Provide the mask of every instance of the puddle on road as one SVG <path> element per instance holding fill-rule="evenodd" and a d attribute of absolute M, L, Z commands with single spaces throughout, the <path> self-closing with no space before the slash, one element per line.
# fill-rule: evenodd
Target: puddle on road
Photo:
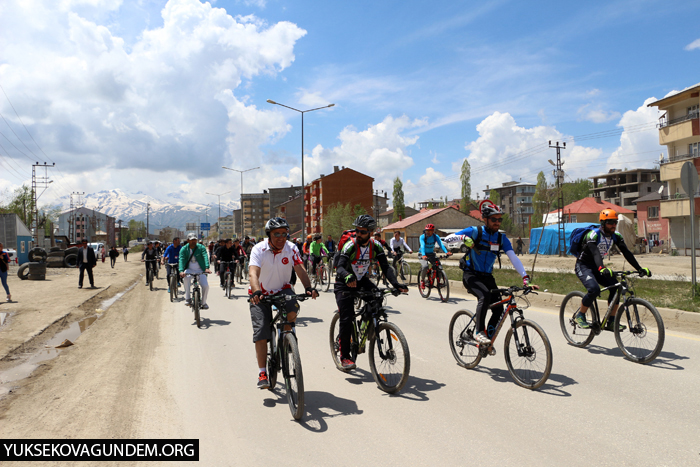
<path fill-rule="evenodd" d="M 100 308 L 101 312 L 104 312 L 110 307 L 117 301 L 122 298 L 125 294 L 134 288 L 140 281 L 136 281 L 136 282 L 123 291 L 118 293 L 113 297 L 109 299 L 105 300 L 101 303 Z"/>

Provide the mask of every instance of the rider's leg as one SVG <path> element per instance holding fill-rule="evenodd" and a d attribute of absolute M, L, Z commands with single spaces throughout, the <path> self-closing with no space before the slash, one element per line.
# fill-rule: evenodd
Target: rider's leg
<path fill-rule="evenodd" d="M 191 276 L 185 276 L 184 281 L 185 294 L 185 298 L 186 302 L 191 300 L 190 295 L 190 290 L 191 286 L 192 278 Z"/>
<path fill-rule="evenodd" d="M 220 284 L 223 288 L 224 284 L 224 281 L 226 269 L 226 263 L 225 265 L 222 261 L 219 265 L 219 274 Z"/>
<path fill-rule="evenodd" d="M 300 306 L 297 300 L 286 301 L 287 321 L 291 322 L 295 322 Z M 291 289 L 285 289 L 281 292 L 287 295 L 294 295 L 294 291 Z M 286 326 L 284 330 L 291 330 L 291 326 Z"/>
<path fill-rule="evenodd" d="M 427 271 L 429 262 L 421 258 L 419 261 L 421 265 L 421 269 L 419 273 L 419 281 L 424 280 L 426 272 Z"/>
<path fill-rule="evenodd" d="M 491 295 L 488 288 L 484 285 L 479 276 L 468 271 L 463 272 L 463 285 L 469 292 L 477 298 L 477 304 L 475 314 L 475 328 L 477 332 L 485 332 L 484 324 L 487 308 L 490 303 L 490 297 Z"/>
<path fill-rule="evenodd" d="M 250 309 L 253 332 L 253 340 L 255 344 L 256 353 L 256 357 L 259 369 L 263 372 L 266 367 L 267 353 L 267 341 L 273 337 L 270 328 L 270 323 L 272 318 L 271 305 L 260 303 L 256 305 L 250 303 Z"/>
<path fill-rule="evenodd" d="M 199 276 L 199 282 L 202 292 L 202 300 L 201 304 L 202 306 L 207 305 L 207 298 L 209 290 L 208 277 L 204 274 L 203 274 Z"/>
<path fill-rule="evenodd" d="M 352 295 L 351 288 L 337 282 L 334 287 L 334 292 L 340 316 L 339 323 L 340 349 L 341 359 L 350 359 L 350 342 L 352 334 L 352 323 L 354 316 L 354 299 Z"/>

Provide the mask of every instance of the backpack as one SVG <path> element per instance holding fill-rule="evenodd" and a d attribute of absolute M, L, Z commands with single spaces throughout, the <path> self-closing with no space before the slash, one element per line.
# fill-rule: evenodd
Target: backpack
<path fill-rule="evenodd" d="M 352 230 L 345 230 L 341 235 L 340 239 L 339 239 L 337 248 L 338 252 L 342 252 L 343 247 L 347 240 L 351 238 L 356 238 L 356 233 L 354 229 Z"/>
<path fill-rule="evenodd" d="M 340 238 L 338 242 L 338 253 L 334 257 L 333 262 L 333 266 L 336 267 L 338 262 L 344 246 L 348 241 L 352 241 L 357 250 L 356 236 L 356 232 L 354 230 L 347 230 L 342 233 Z M 373 258 L 374 248 L 371 247 L 373 242 L 376 241 L 372 238 L 370 238 L 369 247 L 370 245 L 369 259 L 372 260 Z"/>
<path fill-rule="evenodd" d="M 577 228 L 572 231 L 571 236 L 569 252 L 573 255 L 577 257 L 579 256 L 582 250 L 583 245 L 582 244 L 585 237 L 589 232 L 599 227 L 598 225 L 592 224 L 587 227 L 581 227 Z"/>
<path fill-rule="evenodd" d="M 477 235 L 474 241 L 474 246 L 466 252 L 464 256 L 460 259 L 459 263 L 459 267 L 464 270 L 468 269 L 466 264 L 467 258 L 471 253 L 472 248 L 477 250 L 477 254 L 481 254 L 480 251 L 491 251 L 489 246 L 482 245 L 481 242 L 483 230 L 484 226 L 479 226 L 477 229 Z M 501 262 L 502 240 L 502 233 L 498 231 L 497 241 L 498 247 L 498 251 L 495 253 L 498 259 L 499 267 L 501 270 Z"/>

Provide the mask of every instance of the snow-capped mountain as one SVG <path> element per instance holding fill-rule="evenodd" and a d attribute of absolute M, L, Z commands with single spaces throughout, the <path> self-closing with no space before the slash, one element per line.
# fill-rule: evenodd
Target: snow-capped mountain
<path fill-rule="evenodd" d="M 171 193 L 167 195 L 171 202 L 165 202 L 140 192 L 129 194 L 119 189 L 112 189 L 84 195 L 82 199 L 83 205 L 89 209 L 93 209 L 113 217 L 117 220 L 122 220 L 124 224 L 133 219 L 146 222 L 147 204 L 150 204 L 150 227 L 151 231 L 167 226 L 184 229 L 187 222 L 204 222 L 208 221 L 213 225 L 217 220 L 219 206 L 218 203 L 213 203 L 209 206 L 187 200 L 185 193 Z M 221 203 L 221 216 L 229 215 L 239 206 L 233 203 Z M 60 200 L 65 211 L 70 208 L 70 196 L 63 196 Z"/>

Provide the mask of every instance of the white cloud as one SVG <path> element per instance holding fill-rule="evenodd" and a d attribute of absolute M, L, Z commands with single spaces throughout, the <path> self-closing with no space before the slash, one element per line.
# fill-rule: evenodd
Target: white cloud
<path fill-rule="evenodd" d="M 452 173 L 445 174 L 430 167 L 428 167 L 423 175 L 420 176 L 417 182 L 410 180 L 406 180 L 403 187 L 406 204 L 412 206 L 414 203 L 428 199 L 438 199 L 446 197 L 450 199 L 459 197 L 461 187 L 458 177 L 456 180 Z"/>
<path fill-rule="evenodd" d="M 617 126 L 624 128 L 624 130 L 620 137 L 620 145 L 607 160 L 607 169 L 617 168 L 618 169 L 642 167 L 652 167 L 659 157 L 653 153 L 665 153 L 665 148 L 659 145 L 658 129 L 650 124 L 658 122 L 658 111 L 656 107 L 647 107 L 648 104 L 658 99 L 652 97 L 645 100 L 644 104 L 637 109 L 625 112 Z"/>
<path fill-rule="evenodd" d="M 431 162 L 434 164 L 439 164 L 440 162 L 438 159 L 438 154 L 434 151 L 430 151 L 431 157 L 432 155 Z"/>
<path fill-rule="evenodd" d="M 580 119 L 593 122 L 594 123 L 604 123 L 609 121 L 614 120 L 620 117 L 620 113 L 615 111 L 607 111 L 603 109 L 599 106 L 595 107 L 591 107 L 591 104 L 587 104 L 579 108 L 578 112 Z"/>
<path fill-rule="evenodd" d="M 696 39 L 685 47 L 684 49 L 687 51 L 691 51 L 693 50 L 700 49 L 700 39 Z"/>

